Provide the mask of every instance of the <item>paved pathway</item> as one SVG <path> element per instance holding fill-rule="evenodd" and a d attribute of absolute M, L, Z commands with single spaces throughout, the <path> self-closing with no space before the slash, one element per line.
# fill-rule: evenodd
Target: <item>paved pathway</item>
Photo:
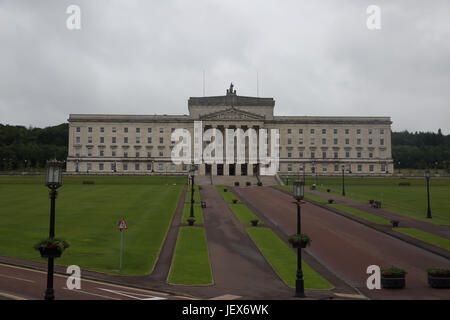
<path fill-rule="evenodd" d="M 349 199 L 341 197 L 333 193 L 333 194 L 316 190 L 307 190 L 307 192 L 325 199 L 334 199 L 336 203 L 342 204 L 356 209 L 370 213 L 389 220 L 397 220 L 400 222 L 399 227 L 411 228 L 415 228 L 426 232 L 431 233 L 444 238 L 450 239 L 450 226 L 439 225 L 427 222 L 412 218 L 408 216 L 381 209 L 376 209 L 367 204 L 359 202 Z"/>
<path fill-rule="evenodd" d="M 433 289 L 428 286 L 426 276 L 426 269 L 432 267 L 441 267 L 450 268 L 450 261 L 444 258 L 397 239 L 342 216 L 331 213 L 327 210 L 306 202 L 302 207 L 302 232 L 309 234 L 313 240 L 312 246 L 305 250 L 329 268 L 335 274 L 363 292 L 367 296 L 377 299 L 450 299 L 450 289 Z M 239 188 L 240 194 L 259 211 L 288 234 L 296 233 L 296 207 L 292 202 L 292 197 L 282 192 L 269 187 L 252 187 L 248 188 Z M 407 288 L 400 290 L 367 290 L 366 285 L 367 276 L 366 271 L 368 266 L 374 264 L 382 267 L 394 265 L 407 270 Z"/>

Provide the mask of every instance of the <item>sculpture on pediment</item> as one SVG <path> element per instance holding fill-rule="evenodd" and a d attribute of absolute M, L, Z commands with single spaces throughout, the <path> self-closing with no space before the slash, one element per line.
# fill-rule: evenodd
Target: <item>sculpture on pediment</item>
<path fill-rule="evenodd" d="M 236 90 L 233 90 L 234 86 L 232 82 L 231 81 L 230 87 L 231 88 L 227 89 L 227 94 L 236 94 Z"/>

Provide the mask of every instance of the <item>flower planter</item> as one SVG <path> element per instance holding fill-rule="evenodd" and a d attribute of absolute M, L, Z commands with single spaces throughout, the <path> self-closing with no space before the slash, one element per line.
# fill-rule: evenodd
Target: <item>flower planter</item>
<path fill-rule="evenodd" d="M 330 193 L 332 191 L 329 189 L 327 189 L 327 192 Z"/>
<path fill-rule="evenodd" d="M 404 288 L 406 284 L 406 280 L 405 275 L 393 274 L 395 275 L 381 275 L 381 286 L 386 289 L 400 289 Z"/>
<path fill-rule="evenodd" d="M 252 226 L 256 227 L 258 224 L 259 220 L 251 220 L 251 222 Z"/>
<path fill-rule="evenodd" d="M 56 247 L 40 247 L 39 250 L 42 258 L 57 258 L 61 256 L 62 252 Z"/>
<path fill-rule="evenodd" d="M 232 202 L 233 204 L 237 204 L 238 200 L 237 199 L 233 199 Z"/>
<path fill-rule="evenodd" d="M 291 242 L 292 247 L 295 248 L 306 248 L 307 244 L 307 242 Z"/>
<path fill-rule="evenodd" d="M 369 200 L 369 204 L 372 205 L 373 205 L 374 201 L 375 200 Z"/>
<path fill-rule="evenodd" d="M 188 219 L 187 222 L 188 220 L 188 225 L 191 226 L 193 226 L 195 222 L 195 219 Z"/>
<path fill-rule="evenodd" d="M 334 203 L 334 200 L 332 199 L 328 199 L 328 203 L 330 204 Z"/>
<path fill-rule="evenodd" d="M 393 220 L 394 221 L 391 221 L 393 229 L 394 228 L 395 228 L 399 226 L 399 221 Z"/>
<path fill-rule="evenodd" d="M 450 276 L 446 275 L 431 275 L 429 272 L 428 275 L 428 282 L 431 288 L 450 288 Z"/>
<path fill-rule="evenodd" d="M 225 192 L 229 191 L 225 188 L 225 189 L 222 190 Z"/>
<path fill-rule="evenodd" d="M 262 182 L 258 182 L 257 185 L 258 186 L 262 186 L 263 185 Z"/>

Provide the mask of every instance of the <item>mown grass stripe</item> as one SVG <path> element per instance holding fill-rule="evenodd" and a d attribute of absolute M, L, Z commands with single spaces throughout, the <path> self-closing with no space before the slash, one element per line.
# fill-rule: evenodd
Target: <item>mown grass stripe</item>
<path fill-rule="evenodd" d="M 440 237 L 423 231 L 413 228 L 395 228 L 393 230 L 401 233 L 430 244 L 450 251 L 450 240 L 445 238 Z"/>

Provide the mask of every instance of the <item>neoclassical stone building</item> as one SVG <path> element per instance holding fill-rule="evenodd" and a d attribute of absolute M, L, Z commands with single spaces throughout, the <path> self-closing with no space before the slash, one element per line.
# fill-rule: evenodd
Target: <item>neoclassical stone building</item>
<path fill-rule="evenodd" d="M 393 171 L 393 163 L 391 155 L 391 117 L 332 117 L 278 116 L 274 115 L 275 102 L 273 98 L 266 98 L 239 96 L 231 85 L 224 96 L 198 97 L 191 97 L 188 102 L 189 115 L 119 115 L 71 114 L 69 118 L 69 143 L 67 165 L 67 171 L 75 173 L 132 174 L 187 174 L 190 168 L 189 164 L 173 164 L 171 157 L 171 151 L 175 144 L 171 139 L 171 134 L 176 129 L 188 130 L 194 137 L 194 121 L 202 121 L 202 131 L 212 128 L 220 130 L 240 128 L 267 129 L 279 129 L 280 137 L 280 154 L 278 170 L 280 174 L 295 174 L 304 169 L 306 174 L 333 175 L 341 174 L 342 169 L 357 175 L 390 175 Z M 226 175 L 237 176 L 258 174 L 260 168 L 258 164 L 203 164 L 199 165 L 198 175 Z M 192 157 L 194 158 L 194 147 L 192 147 Z"/>

